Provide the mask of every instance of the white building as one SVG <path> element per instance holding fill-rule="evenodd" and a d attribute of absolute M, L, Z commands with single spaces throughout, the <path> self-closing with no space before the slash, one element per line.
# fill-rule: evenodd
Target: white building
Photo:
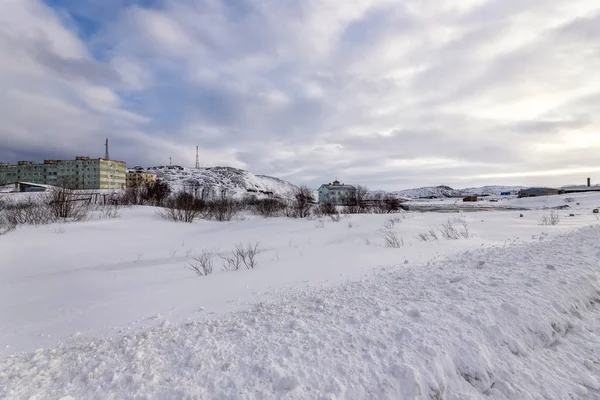
<path fill-rule="evenodd" d="M 352 193 L 356 188 L 351 185 L 347 185 L 343 184 L 336 180 L 333 182 L 328 184 L 324 184 L 320 186 L 318 190 L 318 194 L 319 202 L 329 203 L 337 205 L 341 205 L 346 197 L 348 195 Z"/>

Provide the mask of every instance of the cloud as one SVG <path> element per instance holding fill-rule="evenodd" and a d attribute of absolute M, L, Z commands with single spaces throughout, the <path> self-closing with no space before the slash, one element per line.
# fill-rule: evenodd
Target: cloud
<path fill-rule="evenodd" d="M 470 185 L 498 183 L 513 184 L 560 184 L 580 181 L 597 171 L 600 83 L 600 11 L 593 0 L 560 1 L 434 0 L 377 1 L 303 0 L 172 0 L 116 0 L 95 4 L 65 0 L 54 0 L 47 5 L 38 0 L 8 0 L 9 12 L 0 17 L 0 49 L 5 56 L 0 66 L 0 119 L 1 159 L 69 157 L 79 154 L 101 155 L 104 136 L 111 138 L 113 157 L 123 158 L 130 164 L 165 164 L 171 156 L 176 163 L 193 166 L 195 145 L 199 145 L 204 165 L 226 164 L 315 186 L 334 177 L 384 190 L 431 184 Z"/>

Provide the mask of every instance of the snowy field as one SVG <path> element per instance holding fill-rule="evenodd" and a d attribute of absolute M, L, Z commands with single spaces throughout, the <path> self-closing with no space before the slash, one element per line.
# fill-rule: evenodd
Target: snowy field
<path fill-rule="evenodd" d="M 600 195 L 591 193 L 543 198 L 506 200 L 505 205 L 529 209 L 451 213 L 406 213 L 402 217 L 386 215 L 354 215 L 337 221 L 321 220 L 264 219 L 253 216 L 230 222 L 199 221 L 189 224 L 165 221 L 150 207 L 121 208 L 119 218 L 35 227 L 25 226 L 0 237 L 0 398 L 19 399 L 195 398 L 436 399 L 600 399 L 600 222 L 591 211 L 600 205 Z M 221 271 L 220 259 L 237 245 L 258 242 L 257 268 Z M 214 256 L 215 272 L 201 277 L 185 266 L 206 249 Z M 451 217 L 459 231 L 469 231 L 455 240 L 444 239 L 439 229 Z M 540 225 L 552 208 L 566 204 L 571 208 L 555 211 L 560 219 L 557 225 Z M 400 241 L 398 249 L 384 246 L 390 232 Z M 418 238 L 432 228 L 439 240 Z"/>

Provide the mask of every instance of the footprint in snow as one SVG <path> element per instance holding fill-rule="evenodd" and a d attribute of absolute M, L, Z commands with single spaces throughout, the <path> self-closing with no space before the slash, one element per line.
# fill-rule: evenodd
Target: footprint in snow
<path fill-rule="evenodd" d="M 300 383 L 297 378 L 291 376 L 287 376 L 279 379 L 275 382 L 274 389 L 280 391 L 289 391 L 295 389 Z"/>

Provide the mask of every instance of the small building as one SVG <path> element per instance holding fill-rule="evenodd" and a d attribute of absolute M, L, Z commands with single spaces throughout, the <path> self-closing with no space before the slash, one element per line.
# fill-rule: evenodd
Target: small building
<path fill-rule="evenodd" d="M 18 182 L 16 183 L 15 184 L 15 188 L 20 192 L 44 192 L 52 186 L 46 185 L 27 182 Z"/>
<path fill-rule="evenodd" d="M 327 184 L 323 184 L 319 187 L 318 192 L 318 198 L 319 202 L 324 203 L 330 203 L 336 205 L 341 205 L 344 201 L 347 196 L 353 193 L 356 189 L 354 186 L 341 183 L 336 180 L 331 183 Z"/>
<path fill-rule="evenodd" d="M 155 183 L 157 180 L 157 175 L 154 173 L 146 172 L 139 170 L 129 170 L 126 175 L 126 187 L 130 188 L 131 187 L 140 187 L 149 185 Z"/>
<path fill-rule="evenodd" d="M 463 202 L 476 202 L 478 201 L 478 197 L 476 196 L 467 196 L 463 198 Z"/>
<path fill-rule="evenodd" d="M 533 187 L 531 188 L 523 189 L 518 192 L 518 198 L 529 197 L 534 197 L 554 195 L 560 194 L 562 192 L 558 189 L 542 187 Z"/>

